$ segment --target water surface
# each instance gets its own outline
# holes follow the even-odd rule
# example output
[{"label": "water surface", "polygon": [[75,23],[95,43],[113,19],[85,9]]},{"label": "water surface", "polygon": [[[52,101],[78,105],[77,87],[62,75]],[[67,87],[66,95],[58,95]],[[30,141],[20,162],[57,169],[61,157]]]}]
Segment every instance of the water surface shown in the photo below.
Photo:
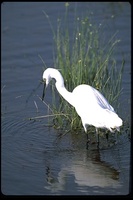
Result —
[{"label": "water surface", "polygon": [[[1,5],[2,16],[1,25],[2,36],[1,57],[2,106],[2,110],[1,159],[2,168],[1,169],[1,189],[3,194],[8,195],[65,195],[125,195],[129,193],[130,189],[130,141],[128,136],[129,132],[124,129],[123,134],[119,136],[117,145],[113,145],[109,148],[103,148],[99,150],[93,144],[87,152],[85,145],[86,138],[85,134],[78,134],[70,133],[59,139],[57,131],[52,128],[47,127],[47,119],[29,120],[29,117],[45,115],[49,112],[47,108],[39,98],[42,94],[42,85],[36,89],[42,76],[42,70],[44,66],[42,58],[48,67],[54,66],[53,55],[53,35],[49,24],[43,12],[44,11],[49,15],[54,29],[56,27],[57,19],[64,16],[65,6],[63,2],[59,3],[55,2],[50,3],[46,2],[6,2]],[[91,16],[92,23],[100,24],[105,26],[104,30],[105,42],[118,30],[117,38],[121,40],[116,49],[115,57],[119,67],[124,56],[125,61],[125,66],[122,84],[123,91],[120,100],[121,107],[119,114],[125,122],[130,119],[130,87],[131,83],[130,79],[131,53],[131,25],[131,8],[129,3],[117,2],[119,3],[88,3],[79,2],[77,3],[70,3],[69,8],[70,22],[70,27],[73,27],[73,20],[76,9],[77,16]],[[48,88],[46,101],[51,102],[51,90]]]}]

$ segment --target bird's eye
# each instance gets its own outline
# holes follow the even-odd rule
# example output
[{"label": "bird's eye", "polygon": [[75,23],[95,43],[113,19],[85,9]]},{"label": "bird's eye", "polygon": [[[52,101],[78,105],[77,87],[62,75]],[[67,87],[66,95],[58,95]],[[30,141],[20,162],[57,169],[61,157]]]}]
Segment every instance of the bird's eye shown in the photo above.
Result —
[{"label": "bird's eye", "polygon": [[44,83],[46,83],[46,78],[43,78],[41,82]]}]

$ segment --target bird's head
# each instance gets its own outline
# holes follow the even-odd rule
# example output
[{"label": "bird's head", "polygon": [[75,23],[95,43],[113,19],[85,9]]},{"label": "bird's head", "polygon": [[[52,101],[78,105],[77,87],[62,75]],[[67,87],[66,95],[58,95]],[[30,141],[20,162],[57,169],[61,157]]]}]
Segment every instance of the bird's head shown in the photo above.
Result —
[{"label": "bird's head", "polygon": [[44,85],[43,91],[42,100],[44,99],[45,94],[45,90],[49,83],[52,79],[51,74],[50,76],[51,72],[50,73],[51,69],[52,68],[49,68],[47,69],[43,72],[42,81]]},{"label": "bird's head", "polygon": [[56,83],[56,87],[60,86],[58,87],[64,87],[64,82],[63,78],[58,70],[54,68],[47,68],[43,73],[43,75],[42,80],[43,78],[42,82],[44,83],[44,87],[42,99],[43,101],[45,93],[45,88],[48,86],[49,82],[53,79],[55,79]]},{"label": "bird's head", "polygon": [[51,79],[50,72],[50,68],[49,68],[47,69],[43,72],[42,82],[43,81],[45,83],[46,87],[47,87],[52,78]]}]

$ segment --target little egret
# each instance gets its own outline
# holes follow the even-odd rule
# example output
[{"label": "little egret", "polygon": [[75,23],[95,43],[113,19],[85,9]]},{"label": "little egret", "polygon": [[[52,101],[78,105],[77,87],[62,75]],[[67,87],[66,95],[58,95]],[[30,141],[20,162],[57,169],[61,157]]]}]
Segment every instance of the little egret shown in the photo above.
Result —
[{"label": "little egret", "polygon": [[[114,109],[100,92],[91,86],[84,84],[82,84],[78,86],[71,92],[70,92],[65,88],[64,84],[64,80],[61,74],[57,69],[52,68],[48,68],[44,71],[43,76],[44,87],[43,91],[42,100],[44,99],[45,91],[45,89],[48,85],[52,78],[54,78],[56,82],[55,84],[58,91],[66,101],[70,103],[73,107],[74,106],[78,114],[81,118],[82,124],[86,133],[87,133],[87,129],[88,125],[92,125],[96,128],[97,142],[99,146],[99,139],[98,128],[105,128],[111,131],[113,133],[116,128],[119,132],[120,130],[119,126],[122,126],[122,119],[118,116],[114,110]],[[88,139],[88,133],[87,135],[87,141]]]}]

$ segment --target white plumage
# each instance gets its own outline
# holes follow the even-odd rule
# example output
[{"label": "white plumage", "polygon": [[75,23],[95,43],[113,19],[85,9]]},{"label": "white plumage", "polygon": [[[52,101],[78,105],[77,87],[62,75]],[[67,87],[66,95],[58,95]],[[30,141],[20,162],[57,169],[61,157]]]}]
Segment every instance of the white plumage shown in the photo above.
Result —
[{"label": "white plumage", "polygon": [[[73,106],[74,106],[78,114],[81,118],[83,127],[84,127],[85,132],[87,132],[87,127],[88,125],[92,125],[97,128],[104,128],[108,129],[112,132],[114,131],[111,129],[117,129],[119,132],[119,127],[122,126],[122,119],[118,116],[114,110],[114,109],[100,92],[94,88],[88,85],[84,84],[82,84],[78,86],[71,92],[67,91],[64,85],[64,81],[62,76],[60,72],[56,69],[52,68],[49,68],[44,71],[43,76],[43,81],[45,81],[47,86],[53,77],[56,81],[56,87],[58,91],[63,97],[66,101],[67,101]],[[44,93],[43,96],[44,98]]]}]

